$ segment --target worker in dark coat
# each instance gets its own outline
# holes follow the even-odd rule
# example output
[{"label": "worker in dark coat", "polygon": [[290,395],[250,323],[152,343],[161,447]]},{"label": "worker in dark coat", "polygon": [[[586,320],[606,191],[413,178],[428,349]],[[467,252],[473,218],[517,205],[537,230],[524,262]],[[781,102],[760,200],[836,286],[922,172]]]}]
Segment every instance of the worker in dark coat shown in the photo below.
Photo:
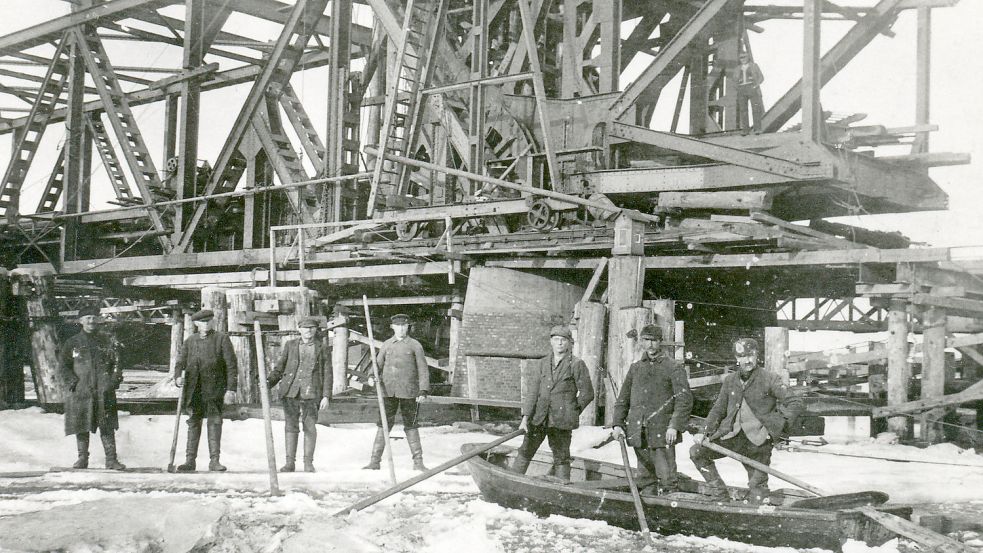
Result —
[{"label": "worker in dark coat", "polygon": [[[406,314],[398,314],[391,317],[391,325],[394,335],[383,343],[377,355],[377,364],[381,375],[387,428],[392,428],[397,412],[401,413],[407,441],[412,455],[414,470],[428,471],[423,462],[423,452],[417,422],[419,403],[425,400],[430,391],[429,370],[422,345],[416,340],[408,336],[410,320]],[[381,416],[370,459],[365,469],[378,470],[385,445]]]},{"label": "worker in dark coat", "polygon": [[[774,441],[784,438],[803,408],[802,400],[794,396],[778,374],[771,373],[758,366],[759,348],[756,339],[743,338],[735,341],[734,348],[738,370],[725,378],[718,396],[707,418],[704,429],[695,436],[695,443],[690,451],[690,457],[708,484],[709,495],[716,499],[729,499],[726,486],[715,467],[714,460],[724,456],[702,445],[707,440],[766,465],[770,464]],[[769,494],[767,473],[749,466],[745,466],[749,479],[747,501],[767,504]]]},{"label": "worker in dark coat", "polygon": [[267,379],[270,388],[282,382],[279,392],[283,402],[285,422],[286,461],[280,472],[294,472],[301,420],[304,436],[304,472],[314,472],[313,459],[317,437],[316,423],[319,410],[327,408],[330,402],[333,379],[330,350],[316,337],[318,322],[312,318],[304,318],[298,325],[300,339],[288,341],[283,348],[273,370]]},{"label": "worker in dark coat", "polygon": [[692,408],[693,400],[684,366],[671,357],[662,347],[663,332],[659,326],[647,325],[640,331],[639,338],[644,349],[643,358],[631,365],[623,383],[613,411],[613,434],[616,439],[627,437],[628,444],[634,447],[639,462],[649,473],[657,478],[659,494],[675,491],[677,484],[675,469],[675,445],[688,422]]},{"label": "worker in dark coat", "polygon": [[115,440],[115,431],[119,428],[115,390],[119,388],[123,378],[118,345],[112,337],[98,331],[98,326],[101,322],[99,307],[85,307],[79,311],[79,321],[83,330],[66,341],[60,350],[60,369],[68,389],[65,395],[65,435],[76,435],[78,458],[72,467],[81,469],[88,468],[90,433],[94,433],[98,428],[105,453],[105,465],[107,469],[124,470],[125,466],[118,461]]},{"label": "worker in dark coat", "polygon": [[184,406],[189,415],[188,422],[188,437],[185,463],[176,467],[179,472],[192,472],[196,470],[196,461],[203,417],[207,419],[208,441],[210,460],[209,471],[225,471],[226,467],[220,464],[223,401],[229,404],[234,403],[237,386],[237,359],[227,334],[210,329],[214,313],[210,310],[200,310],[191,317],[197,332],[185,340],[177,361],[175,382],[178,387],[187,384],[184,394]]},{"label": "worker in dark coat", "polygon": [[519,428],[526,432],[512,467],[513,471],[524,474],[532,458],[544,440],[548,439],[553,458],[554,476],[568,481],[570,477],[570,447],[573,430],[579,427],[579,415],[594,398],[594,391],[586,365],[582,360],[572,355],[571,350],[573,342],[571,330],[566,326],[561,325],[552,327],[550,334],[551,353],[536,363],[531,364],[527,382],[526,394],[522,404],[522,417]]}]

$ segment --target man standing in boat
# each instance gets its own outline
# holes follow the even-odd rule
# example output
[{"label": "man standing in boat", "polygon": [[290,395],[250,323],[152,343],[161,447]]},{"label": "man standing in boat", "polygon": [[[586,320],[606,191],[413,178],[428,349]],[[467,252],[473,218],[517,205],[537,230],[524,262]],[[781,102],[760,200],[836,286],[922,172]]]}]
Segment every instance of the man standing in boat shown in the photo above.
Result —
[{"label": "man standing in boat", "polygon": [[[726,486],[715,467],[714,460],[724,456],[701,445],[707,440],[766,465],[770,464],[774,440],[783,438],[803,409],[802,401],[793,395],[777,374],[771,373],[758,366],[759,348],[757,341],[751,338],[740,338],[733,345],[738,370],[725,378],[718,396],[707,418],[703,430],[695,436],[695,444],[690,451],[690,457],[708,484],[709,496],[720,500],[729,498]],[[768,502],[768,473],[746,466],[749,479],[747,501],[758,503]]]},{"label": "man standing in boat", "polygon": [[548,439],[553,458],[554,473],[557,478],[570,480],[570,449],[572,430],[578,428],[580,412],[594,399],[594,392],[586,365],[582,360],[572,355],[572,333],[567,326],[560,325],[552,327],[550,334],[551,353],[532,366],[528,378],[527,393],[522,406],[522,419],[518,428],[527,432],[512,467],[513,471],[524,474],[528,468],[530,461],[544,440]]},{"label": "man standing in boat", "polygon": [[639,464],[658,479],[658,494],[675,491],[677,484],[674,447],[687,423],[692,409],[693,401],[685,368],[662,348],[663,333],[661,328],[655,325],[646,325],[638,336],[644,349],[643,357],[630,366],[614,407],[613,435],[617,439],[622,439],[627,435],[627,443],[634,447]]}]

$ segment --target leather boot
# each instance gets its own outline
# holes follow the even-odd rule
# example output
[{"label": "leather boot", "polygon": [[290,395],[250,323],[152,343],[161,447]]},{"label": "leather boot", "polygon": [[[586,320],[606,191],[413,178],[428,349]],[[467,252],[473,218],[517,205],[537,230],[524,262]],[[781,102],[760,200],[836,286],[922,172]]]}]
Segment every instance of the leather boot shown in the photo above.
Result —
[{"label": "leather boot", "polygon": [[293,432],[287,432],[285,435],[285,463],[279,470],[284,473],[295,471],[295,460],[298,443],[299,433]]},{"label": "leather boot", "polygon": [[378,428],[373,445],[370,461],[363,469],[368,470],[380,470],[380,466],[381,458],[385,448],[385,439],[382,428]]},{"label": "leather boot", "polygon": [[188,427],[188,433],[186,451],[186,462],[178,466],[176,470],[179,472],[194,472],[196,469],[196,460],[200,438],[202,431],[201,421],[198,421],[196,425],[189,422]]},{"label": "leather boot", "polygon": [[315,471],[313,464],[313,459],[317,437],[316,430],[304,433],[304,472],[314,473]]},{"label": "leather boot", "polygon": [[218,472],[222,472],[228,469],[219,463],[220,455],[220,449],[222,429],[222,421],[218,421],[217,423],[209,422],[207,427],[208,435],[208,442],[210,459],[209,466],[209,471]]},{"label": "leather boot", "polygon": [[571,467],[569,463],[564,463],[560,464],[554,465],[555,470],[554,473],[555,477],[561,480],[569,481],[570,477]]},{"label": "leather boot", "polygon": [[720,476],[713,462],[711,461],[703,466],[697,465],[697,467],[707,484],[704,493],[714,500],[729,500],[730,498],[726,485]]},{"label": "leather boot", "polygon": [[78,457],[77,461],[73,464],[73,468],[78,469],[84,469],[88,468],[90,436],[88,432],[75,434],[77,443]]},{"label": "leather boot", "polygon": [[526,473],[530,463],[530,459],[520,454],[518,454],[514,460],[510,468],[511,471],[520,474],[524,474]]},{"label": "leather boot", "polygon": [[406,438],[411,452],[413,463],[413,470],[424,471],[430,470],[423,464],[423,450],[418,429],[405,429]]},{"label": "leather boot", "polygon": [[100,431],[100,437],[104,448],[105,456],[105,465],[107,469],[120,471],[125,470],[126,466],[119,462],[117,456],[115,438],[115,433],[111,430],[106,432]]}]

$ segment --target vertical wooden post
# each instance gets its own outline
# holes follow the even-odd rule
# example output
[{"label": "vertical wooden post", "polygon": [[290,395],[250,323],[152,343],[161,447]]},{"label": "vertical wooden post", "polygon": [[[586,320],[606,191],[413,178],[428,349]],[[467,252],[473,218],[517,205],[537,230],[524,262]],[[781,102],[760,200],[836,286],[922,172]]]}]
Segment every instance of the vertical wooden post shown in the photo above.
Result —
[{"label": "vertical wooden post", "polygon": [[[898,300],[892,300],[888,312],[888,327],[887,352],[888,356],[887,401],[889,406],[908,402],[908,384],[911,376],[908,361],[908,343],[909,323],[905,302]],[[888,418],[888,429],[901,438],[906,438],[909,434],[909,419],[904,416]]]},{"label": "vertical wooden post", "polygon": [[226,332],[227,327],[227,310],[226,289],[222,287],[212,286],[202,288],[201,293],[201,301],[202,309],[208,309],[213,311],[214,315],[211,328],[217,331]]},{"label": "vertical wooden post", "polygon": [[251,289],[230,289],[226,291],[228,328],[231,343],[237,359],[237,403],[256,403],[260,400],[253,346],[249,335],[239,333],[248,333],[253,327],[248,318],[248,313],[253,311],[253,293]]},{"label": "vertical wooden post", "polygon": [[[605,319],[607,310],[603,304],[595,302],[583,302],[579,307],[580,316],[577,325],[577,339],[578,355],[586,364],[592,384],[597,391],[602,389],[601,385],[604,359],[604,348],[606,333]],[[597,400],[589,404],[580,414],[580,424],[592,426],[597,424]]]},{"label": "vertical wooden post", "polygon": [[782,380],[785,384],[789,384],[789,374],[787,366],[787,356],[789,345],[789,329],[782,327],[766,327],[765,332],[764,365],[766,370],[781,376]]},{"label": "vertical wooden post", "polygon": [[258,321],[254,321],[253,326],[256,345],[258,376],[262,409],[263,413],[270,486],[270,496],[281,495],[278,486],[277,470],[275,464],[275,451],[271,421],[269,391],[267,383],[266,360],[263,352],[264,348],[261,328]]},{"label": "vertical wooden post", "polygon": [[192,336],[195,332],[195,326],[191,318],[193,314],[189,312],[186,312],[183,317],[184,321],[183,330],[183,339],[186,340]]},{"label": "vertical wooden post", "polygon": [[[619,319],[618,323],[622,332],[618,338],[619,342],[620,358],[617,363],[608,366],[608,372],[611,377],[611,381],[618,390],[609,391],[610,402],[606,405],[613,406],[617,396],[614,392],[620,392],[620,387],[624,380],[631,364],[641,358],[643,353],[638,335],[645,326],[653,323],[653,314],[650,309],[643,307],[636,307],[632,308],[623,308],[617,312],[612,312],[612,318]],[[607,408],[605,422],[609,424],[609,420],[611,408]],[[632,338],[627,335],[631,330],[635,330],[635,334]]]},{"label": "vertical wooden post", "polygon": [[181,307],[177,307],[172,310],[171,332],[170,341],[169,376],[173,380],[175,378],[177,361],[185,338],[185,323],[183,310]]},{"label": "vertical wooden post", "polygon": [[[622,328],[619,313],[624,308],[640,307],[642,301],[644,277],[643,257],[636,255],[617,255],[610,258],[608,264],[608,312],[612,314],[608,318],[608,327],[606,361],[606,369],[612,376],[612,382],[619,387],[624,375],[620,368],[622,361],[622,345],[627,328]],[[611,408],[616,400],[613,390],[607,389],[605,393],[605,424],[611,424]]]},{"label": "vertical wooden post", "polygon": [[[915,121],[916,125],[927,125],[930,121],[930,78],[931,56],[931,7],[918,7],[917,13],[916,85],[916,98]],[[911,153],[923,153],[928,151],[929,139],[929,132],[917,132],[912,144]]]},{"label": "vertical wooden post", "polygon": [[803,51],[803,76],[801,84],[802,133],[804,139],[818,142],[822,134],[823,118],[821,113],[820,100],[821,80],[820,69],[821,65],[820,32],[822,13],[819,0],[804,0],[803,11],[804,40]]},{"label": "vertical wooden post", "polygon": [[23,374],[23,366],[20,349],[22,327],[17,320],[19,313],[17,298],[13,295],[10,278],[6,269],[0,268],[0,409],[4,406],[22,402],[25,390]]},{"label": "vertical wooden post", "polygon": [[13,294],[25,297],[30,329],[32,356],[32,371],[38,402],[43,405],[63,402],[64,384],[59,369],[58,348],[59,350],[58,329],[60,323],[54,301],[52,288],[54,277],[52,272],[32,269],[16,269],[10,273],[14,283]]},{"label": "vertical wooden post", "polygon": [[[675,334],[675,300],[659,299],[657,300],[649,300],[643,301],[643,306],[651,310],[653,315],[653,323],[662,329],[665,343],[674,343],[678,341]],[[670,357],[676,358],[675,353],[678,349],[674,346],[670,346],[665,348]]]},{"label": "vertical wooden post", "polygon": [[460,336],[463,314],[463,305],[462,298],[457,297],[451,306],[447,313],[450,318],[449,341],[449,357],[448,361],[449,377],[449,383],[453,384],[458,372],[458,358],[460,347]]},{"label": "vertical wooden post", "polygon": [[335,319],[343,321],[343,325],[333,328],[332,349],[333,393],[339,393],[344,392],[347,387],[348,353],[349,330],[347,324],[347,316],[341,313],[335,314]]},{"label": "vertical wooden post", "polygon": [[[921,390],[921,399],[938,399],[944,395],[945,372],[945,309],[930,307],[923,311],[922,318],[923,330],[923,348]],[[937,443],[943,440],[942,428],[940,423],[945,409],[937,408],[928,411],[923,415],[920,434],[922,439],[933,443]]]},{"label": "vertical wooden post", "polygon": [[[674,359],[680,362],[684,362],[685,358],[685,325],[684,321],[675,321],[674,328],[673,338],[676,344]],[[687,377],[689,374],[689,370],[687,367]]]}]

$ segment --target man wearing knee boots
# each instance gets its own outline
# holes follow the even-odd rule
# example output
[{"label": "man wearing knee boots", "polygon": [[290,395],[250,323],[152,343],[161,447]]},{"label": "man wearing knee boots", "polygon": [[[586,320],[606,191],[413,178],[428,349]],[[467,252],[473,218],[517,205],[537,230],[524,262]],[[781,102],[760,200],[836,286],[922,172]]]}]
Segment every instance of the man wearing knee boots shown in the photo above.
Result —
[{"label": "man wearing knee boots", "polygon": [[[724,455],[701,445],[707,440],[766,465],[770,464],[774,440],[784,437],[803,409],[802,401],[793,395],[778,375],[767,371],[758,366],[759,350],[757,341],[751,338],[742,338],[733,343],[738,370],[725,378],[701,433],[696,435],[690,453],[691,459],[708,484],[708,495],[717,500],[729,500],[727,489],[713,462]],[[769,494],[767,473],[746,465],[749,480],[747,501],[755,503],[767,503]]]},{"label": "man wearing knee boots", "polygon": [[[402,314],[391,317],[391,325],[394,335],[383,343],[377,355],[377,363],[381,375],[384,407],[388,428],[392,428],[397,411],[401,413],[407,441],[412,455],[414,470],[428,471],[423,462],[423,453],[417,424],[418,404],[429,395],[429,371],[422,346],[418,341],[408,336],[409,324],[409,316]],[[380,418],[370,460],[364,469],[379,470],[382,453],[385,448],[385,439]]]},{"label": "man wearing knee boots", "polygon": [[197,332],[185,340],[176,364],[176,386],[187,385],[184,395],[184,407],[189,414],[186,462],[177,467],[178,472],[192,472],[196,470],[196,461],[203,417],[207,418],[208,442],[210,459],[209,471],[225,471],[226,467],[220,464],[220,447],[223,420],[222,416],[223,402],[229,404],[234,403],[237,386],[237,359],[227,334],[210,329],[214,313],[210,310],[200,310],[191,317]]},{"label": "man wearing knee boots", "polygon": [[60,351],[60,369],[68,389],[65,395],[65,434],[76,436],[78,457],[72,468],[83,469],[88,468],[90,432],[99,431],[105,454],[105,465],[107,469],[124,470],[125,466],[118,461],[114,432],[119,428],[115,391],[120,385],[123,379],[117,344],[112,338],[98,331],[100,320],[99,307],[85,307],[79,311],[79,321],[82,327],[82,331],[66,341]]},{"label": "man wearing knee boots", "polygon": [[586,366],[583,361],[572,355],[572,333],[566,325],[552,327],[550,334],[551,353],[537,363],[530,364],[531,369],[528,376],[526,396],[523,400],[520,429],[526,431],[524,438],[511,469],[523,475],[528,468],[530,461],[544,440],[548,438],[553,457],[554,476],[564,480],[570,480],[570,446],[573,429],[579,427],[579,414],[594,398],[594,392]]},{"label": "man wearing knee boots", "polygon": [[313,459],[317,436],[316,423],[319,410],[327,408],[330,400],[333,380],[330,350],[316,338],[318,323],[314,318],[306,318],[298,324],[300,339],[287,342],[282,351],[273,371],[268,378],[268,387],[273,388],[277,383],[281,383],[279,394],[282,399],[285,419],[286,462],[279,472],[294,472],[300,430],[300,421],[302,421],[304,436],[304,472],[314,472]]}]

